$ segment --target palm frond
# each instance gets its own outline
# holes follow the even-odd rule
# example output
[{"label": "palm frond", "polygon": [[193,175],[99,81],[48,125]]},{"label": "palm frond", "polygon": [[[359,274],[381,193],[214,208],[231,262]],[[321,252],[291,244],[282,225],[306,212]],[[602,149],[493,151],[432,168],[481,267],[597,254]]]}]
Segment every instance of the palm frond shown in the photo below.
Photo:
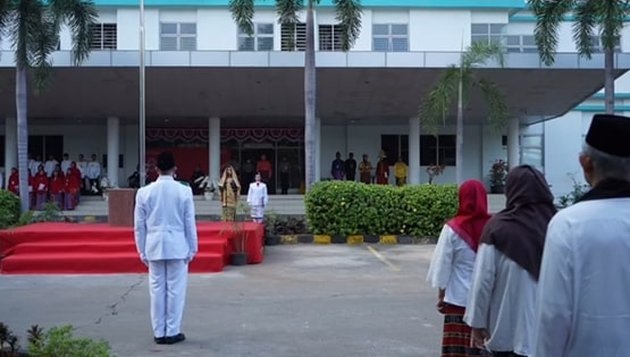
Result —
[{"label": "palm frond", "polygon": [[279,24],[285,24],[294,25],[298,23],[299,19],[298,14],[304,7],[303,0],[276,0],[276,11],[279,18]]},{"label": "palm frond", "polygon": [[458,85],[460,78],[460,69],[454,65],[449,67],[432,90],[427,95],[420,106],[418,114],[422,126],[430,132],[437,134],[437,128],[440,123],[444,124],[449,111],[457,98]]},{"label": "palm frond", "polygon": [[49,56],[56,50],[59,39],[58,34],[58,25],[53,14],[45,8],[42,8],[42,11],[38,13],[31,13],[33,20],[38,22],[37,28],[30,34],[28,46],[29,50],[29,63],[33,70],[36,87],[36,93],[40,93],[47,84],[51,77],[52,62]]},{"label": "palm frond", "polygon": [[579,53],[587,58],[591,58],[593,47],[593,43],[592,39],[599,15],[597,11],[596,1],[584,1],[577,4],[575,10],[576,20],[573,25],[573,36]]},{"label": "palm frond", "polygon": [[590,0],[596,4],[597,13],[601,15],[601,21],[600,25],[601,29],[601,35],[602,45],[605,50],[614,50],[619,43],[621,32],[624,27],[624,20],[630,9],[628,6],[628,1],[598,1]]},{"label": "palm frond", "polygon": [[0,0],[0,42],[6,33],[7,26],[9,22],[9,18],[11,13],[11,8],[12,2],[9,0]]},{"label": "palm frond", "polygon": [[36,37],[39,30],[42,14],[45,10],[43,5],[37,0],[25,0],[16,2],[14,17],[9,23],[9,31],[15,52],[15,65],[19,68],[28,69],[31,65],[31,45]]},{"label": "palm frond", "polygon": [[254,0],[229,0],[229,9],[232,15],[232,16],[240,30],[250,36],[254,35],[254,27],[253,23],[254,11]]},{"label": "palm frond", "polygon": [[509,117],[509,109],[506,103],[506,99],[505,95],[495,83],[487,80],[481,79],[476,84],[480,89],[488,106],[488,120],[491,125],[498,130],[503,128]]},{"label": "palm frond", "polygon": [[546,65],[550,65],[554,63],[555,52],[559,41],[558,29],[563,20],[564,15],[573,10],[578,0],[557,0],[553,1],[543,0],[529,0],[529,4],[537,18],[536,27],[534,31],[534,35],[535,39],[541,59]]},{"label": "palm frond", "polygon": [[73,62],[77,65],[81,63],[88,58],[90,51],[90,45],[92,34],[91,29],[98,16],[95,6],[91,0],[51,0],[50,5],[58,23],[66,22],[72,34],[73,42]]},{"label": "palm frond", "polygon": [[465,68],[472,68],[485,63],[486,62],[491,59],[495,60],[502,68],[505,63],[504,55],[505,51],[504,46],[498,42],[490,42],[476,41],[471,44],[463,54],[462,66]]},{"label": "palm frond", "polygon": [[348,51],[354,44],[360,34],[361,28],[362,8],[359,0],[332,0],[336,8],[336,19],[341,25],[343,29],[341,36],[341,45],[343,51]]}]

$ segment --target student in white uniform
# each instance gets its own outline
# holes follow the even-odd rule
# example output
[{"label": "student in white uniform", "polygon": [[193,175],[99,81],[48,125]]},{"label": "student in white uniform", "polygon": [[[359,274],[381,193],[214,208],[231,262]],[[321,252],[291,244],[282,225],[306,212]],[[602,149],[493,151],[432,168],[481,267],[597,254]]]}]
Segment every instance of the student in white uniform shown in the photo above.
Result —
[{"label": "student in white uniform", "polygon": [[595,115],[585,139],[584,148],[579,158],[586,181],[593,187],[578,203],[559,212],[551,221],[547,234],[539,284],[538,306],[535,322],[534,357],[621,357],[630,356],[630,141],[630,118],[610,115]]},{"label": "student in white uniform", "polygon": [[87,165],[87,167],[85,175],[87,183],[87,187],[90,192],[95,194],[99,193],[100,186],[99,184],[101,173],[101,164],[97,161],[97,157],[94,153],[91,156],[91,161]]},{"label": "student in white uniform", "polygon": [[149,285],[151,301],[151,317],[154,339],[157,344],[173,344],[186,340],[181,330],[181,323],[186,297],[188,265],[196,254],[198,249],[198,243],[192,189],[174,180],[173,175],[176,168],[173,155],[169,152],[159,154],[157,161],[160,175],[156,182],[139,189],[136,196],[134,227],[136,245],[141,260],[149,267]]},{"label": "student in white uniform", "polygon": [[51,178],[54,172],[56,167],[59,163],[58,162],[54,157],[53,155],[50,155],[48,160],[45,162],[44,166],[44,170],[48,178]]},{"label": "student in white uniform", "polygon": [[28,168],[30,171],[32,177],[35,177],[39,169],[39,166],[42,165],[41,158],[42,157],[38,156],[34,159],[33,160],[29,160],[29,164]]},{"label": "student in white uniform", "polygon": [[477,255],[473,274],[472,285],[464,319],[472,329],[472,338],[475,346],[481,348],[485,347],[496,356],[514,357],[519,356],[528,356],[532,353],[531,343],[533,328],[537,283],[539,275],[546,230],[548,223],[556,211],[553,201],[553,196],[542,173],[530,166],[522,165],[510,170],[506,180],[506,208],[492,217],[485,227]]},{"label": "student in white uniform", "polygon": [[480,350],[470,346],[471,328],[465,324],[463,320],[472,278],[472,273],[482,231],[490,217],[488,213],[488,197],[483,183],[476,180],[468,180],[459,187],[459,206],[457,215],[444,225],[432,258],[427,278],[431,285],[438,290],[437,310],[444,315],[442,350],[442,356],[478,356],[482,354]]},{"label": "student in white uniform", "polygon": [[79,170],[81,174],[81,184],[82,192],[86,194],[89,190],[89,182],[86,178],[87,167],[88,163],[85,159],[83,154],[79,154],[78,156],[78,160],[76,161],[77,167]]},{"label": "student in white uniform", "polygon": [[62,162],[60,164],[61,169],[63,173],[66,173],[70,167],[72,162],[69,158],[69,154],[68,153],[64,153]]},{"label": "student in white uniform", "polygon": [[254,222],[262,223],[264,219],[264,212],[266,205],[267,207],[269,197],[268,196],[267,187],[265,183],[261,181],[261,177],[260,173],[256,173],[255,178],[255,182],[251,183],[248,192],[247,201],[250,207],[250,214]]}]

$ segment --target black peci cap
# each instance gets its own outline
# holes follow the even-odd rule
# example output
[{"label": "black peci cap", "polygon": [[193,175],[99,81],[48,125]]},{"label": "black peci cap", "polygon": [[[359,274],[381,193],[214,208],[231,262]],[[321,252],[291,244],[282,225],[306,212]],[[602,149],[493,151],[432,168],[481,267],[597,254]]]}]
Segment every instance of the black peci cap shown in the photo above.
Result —
[{"label": "black peci cap", "polygon": [[630,118],[622,116],[603,114],[598,114],[593,117],[592,122],[585,139],[586,143],[593,148],[610,155],[621,157],[630,157]]}]

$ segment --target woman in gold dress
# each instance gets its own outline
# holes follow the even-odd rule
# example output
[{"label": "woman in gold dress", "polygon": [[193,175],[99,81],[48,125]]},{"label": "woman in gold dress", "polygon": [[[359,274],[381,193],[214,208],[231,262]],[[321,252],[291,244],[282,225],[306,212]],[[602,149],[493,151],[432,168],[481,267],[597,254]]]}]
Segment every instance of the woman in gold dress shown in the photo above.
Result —
[{"label": "woman in gold dress", "polygon": [[241,186],[233,166],[229,166],[224,169],[221,179],[218,184],[221,196],[222,212],[222,221],[235,221],[236,217],[236,210],[239,200],[241,190]]}]

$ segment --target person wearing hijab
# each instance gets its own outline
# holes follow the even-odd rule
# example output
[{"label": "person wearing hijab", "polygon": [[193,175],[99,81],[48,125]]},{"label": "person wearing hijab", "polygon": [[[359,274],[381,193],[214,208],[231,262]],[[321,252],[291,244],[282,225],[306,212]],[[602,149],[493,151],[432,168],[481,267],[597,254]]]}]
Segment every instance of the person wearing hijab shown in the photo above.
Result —
[{"label": "person wearing hijab", "polygon": [[64,203],[65,181],[65,177],[61,169],[60,165],[57,165],[54,170],[51,178],[50,179],[49,193],[51,199],[59,209],[64,210]]},{"label": "person wearing hijab", "polygon": [[35,192],[35,210],[43,210],[48,198],[49,182],[48,176],[45,171],[44,165],[39,164],[38,171],[33,180],[33,184]]},{"label": "person wearing hijab", "polygon": [[250,207],[250,214],[254,222],[262,223],[264,218],[264,210],[268,203],[268,195],[266,183],[262,182],[260,173],[256,173],[255,178],[255,182],[250,184],[248,192],[247,201]]},{"label": "person wearing hijab", "polygon": [[459,206],[457,215],[446,223],[443,227],[431,261],[427,279],[433,287],[439,289],[437,308],[440,313],[444,314],[444,324],[442,346],[442,356],[476,356],[483,355],[483,351],[470,346],[470,339],[471,329],[463,321],[472,275],[475,259],[483,228],[490,217],[488,213],[487,193],[482,183],[476,180],[470,180],[463,183],[459,189]]},{"label": "person wearing hijab", "polygon": [[583,150],[579,158],[586,180],[592,188],[574,205],[559,212],[552,220],[548,228],[539,284],[538,305],[534,327],[534,357],[553,357],[630,356],[630,266],[628,262],[630,255],[630,141],[630,118],[611,115],[595,115],[585,139]]},{"label": "person wearing hijab", "polygon": [[227,166],[224,170],[221,178],[218,184],[221,196],[222,212],[222,221],[236,221],[236,210],[240,195],[241,186],[235,171],[232,166]]},{"label": "person wearing hijab", "polygon": [[532,351],[531,340],[533,333],[533,327],[537,287],[547,225],[556,212],[553,202],[554,198],[542,173],[530,166],[524,165],[510,169],[506,179],[506,208],[492,217],[484,228],[473,272],[472,285],[464,320],[472,329],[473,345],[479,348],[485,348],[497,356],[529,356]]}]

